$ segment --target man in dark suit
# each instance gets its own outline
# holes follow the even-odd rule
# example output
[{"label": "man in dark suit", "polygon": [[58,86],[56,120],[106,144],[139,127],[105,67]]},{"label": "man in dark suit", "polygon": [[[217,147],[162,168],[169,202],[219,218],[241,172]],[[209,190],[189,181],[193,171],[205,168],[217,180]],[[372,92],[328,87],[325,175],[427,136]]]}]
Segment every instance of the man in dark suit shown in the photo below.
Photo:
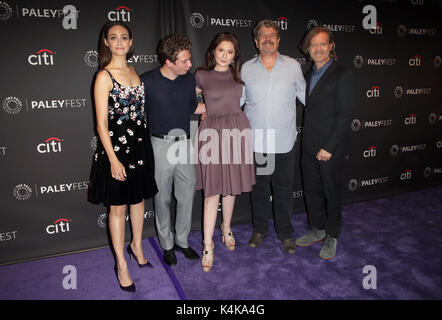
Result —
[{"label": "man in dark suit", "polygon": [[309,246],[318,241],[324,241],[319,256],[327,260],[332,258],[336,255],[337,238],[340,234],[341,224],[341,202],[340,198],[341,174],[343,160],[347,152],[348,138],[353,102],[354,80],[352,72],[334,60],[336,46],[331,32],[327,27],[320,26],[311,29],[305,36],[302,46],[304,53],[308,54],[314,63],[313,67],[306,75],[306,101],[304,115],[304,126],[302,146],[302,168],[305,200],[309,219],[310,232],[294,241],[299,246]]}]

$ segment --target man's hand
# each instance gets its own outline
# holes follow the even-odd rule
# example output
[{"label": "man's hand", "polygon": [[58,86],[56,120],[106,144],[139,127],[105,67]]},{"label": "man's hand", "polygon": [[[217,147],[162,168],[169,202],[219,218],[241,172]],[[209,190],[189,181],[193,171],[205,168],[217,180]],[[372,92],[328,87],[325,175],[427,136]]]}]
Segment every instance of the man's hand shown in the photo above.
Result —
[{"label": "man's hand", "polygon": [[328,152],[321,148],[319,152],[317,154],[316,159],[320,161],[328,161],[332,156],[332,154]]}]

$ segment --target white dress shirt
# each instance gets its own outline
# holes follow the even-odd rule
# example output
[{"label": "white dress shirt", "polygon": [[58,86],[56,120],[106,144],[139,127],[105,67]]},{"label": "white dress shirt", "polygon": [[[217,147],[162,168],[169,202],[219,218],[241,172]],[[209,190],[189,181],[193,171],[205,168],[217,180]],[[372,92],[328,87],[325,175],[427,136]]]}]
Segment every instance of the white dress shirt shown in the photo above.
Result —
[{"label": "white dress shirt", "polygon": [[261,153],[286,153],[290,151],[295,143],[297,134],[296,117],[296,97],[305,105],[305,95],[306,85],[299,62],[292,58],[278,53],[275,64],[270,72],[265,67],[262,63],[259,55],[243,64],[241,72],[241,77],[245,84],[241,100],[241,105],[245,103],[244,111],[248,117],[253,134],[254,146],[254,151]]}]

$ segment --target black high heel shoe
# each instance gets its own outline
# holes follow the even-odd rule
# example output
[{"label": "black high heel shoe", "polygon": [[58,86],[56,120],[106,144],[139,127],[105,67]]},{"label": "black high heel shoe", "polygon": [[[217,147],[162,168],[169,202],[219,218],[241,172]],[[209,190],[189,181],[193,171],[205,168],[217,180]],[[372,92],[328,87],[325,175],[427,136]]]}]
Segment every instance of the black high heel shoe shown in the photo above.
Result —
[{"label": "black high heel shoe", "polygon": [[116,265],[114,268],[115,273],[121,289],[124,291],[129,292],[136,292],[136,288],[134,283],[128,286],[122,286],[120,282],[119,281],[118,275],[118,269]]},{"label": "black high heel shoe", "polygon": [[148,261],[144,264],[139,264],[135,254],[134,253],[130,245],[131,244],[128,244],[127,249],[128,255],[129,253],[130,260],[132,263],[132,256],[137,262],[139,267],[142,268],[144,267],[153,268],[153,265]]}]

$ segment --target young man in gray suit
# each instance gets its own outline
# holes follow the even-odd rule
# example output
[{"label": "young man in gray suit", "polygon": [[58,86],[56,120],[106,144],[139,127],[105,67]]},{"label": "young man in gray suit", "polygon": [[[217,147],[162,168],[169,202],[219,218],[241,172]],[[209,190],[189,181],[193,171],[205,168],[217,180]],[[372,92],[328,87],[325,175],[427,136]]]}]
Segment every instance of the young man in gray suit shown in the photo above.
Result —
[{"label": "young man in gray suit", "polygon": [[[190,114],[204,112],[204,104],[198,104],[196,98],[196,84],[194,76],[188,72],[192,66],[190,49],[191,43],[187,37],[177,34],[173,34],[161,40],[158,50],[158,54],[161,66],[140,76],[145,86],[145,103],[147,107],[148,128],[150,132],[155,162],[155,178],[159,190],[154,199],[157,233],[160,244],[164,251],[164,261],[171,266],[177,263],[175,251],[182,251],[187,259],[199,259],[199,255],[189,246],[187,240],[191,227],[193,201],[195,192],[196,176],[191,145],[190,132]],[[176,208],[175,237],[172,232],[170,207],[172,188],[177,201]],[[174,161],[178,158],[185,161]],[[176,150],[179,154],[176,159]],[[172,155],[173,159],[168,158]]]}]

